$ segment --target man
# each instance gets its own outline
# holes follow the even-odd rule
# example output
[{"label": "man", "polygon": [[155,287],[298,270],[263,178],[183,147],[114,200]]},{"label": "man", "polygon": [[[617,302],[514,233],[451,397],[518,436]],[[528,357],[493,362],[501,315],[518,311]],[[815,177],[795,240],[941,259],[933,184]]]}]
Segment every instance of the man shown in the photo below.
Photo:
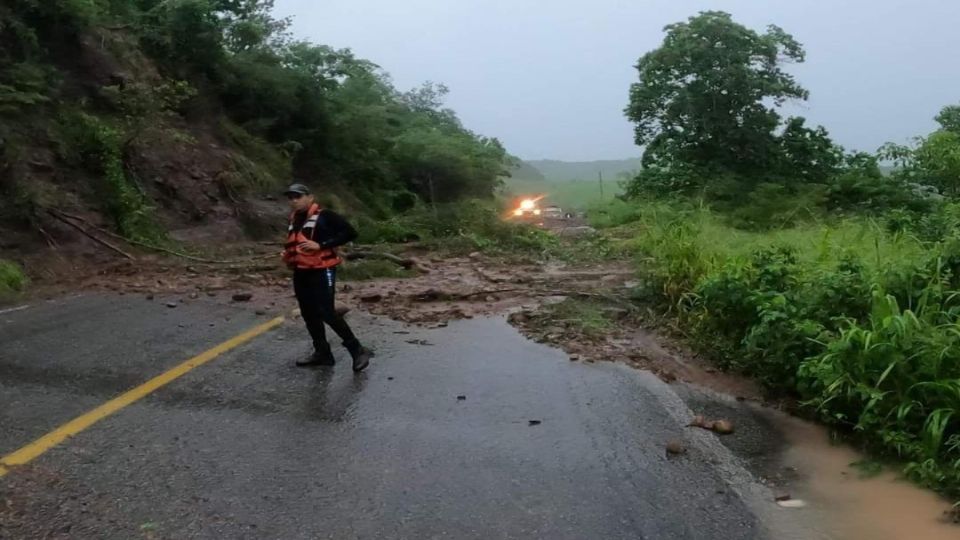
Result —
[{"label": "man", "polygon": [[296,362],[296,366],[333,366],[335,361],[325,335],[324,324],[328,325],[338,334],[353,360],[353,370],[358,373],[367,367],[372,356],[370,351],[361,345],[344,319],[335,309],[335,286],[336,268],[342,261],[335,249],[357,238],[357,232],[345,219],[333,211],[319,207],[309,189],[304,184],[294,183],[285,192],[292,210],[288,230],[288,235],[282,259],[293,271],[293,283],[301,314],[313,341],[315,352],[311,357]]}]

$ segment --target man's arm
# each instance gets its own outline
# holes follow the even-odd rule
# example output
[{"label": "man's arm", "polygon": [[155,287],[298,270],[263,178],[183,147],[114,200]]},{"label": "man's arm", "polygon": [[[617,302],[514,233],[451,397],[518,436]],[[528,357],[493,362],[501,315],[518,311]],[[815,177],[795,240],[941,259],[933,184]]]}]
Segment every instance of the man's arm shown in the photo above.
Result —
[{"label": "man's arm", "polygon": [[356,239],[358,233],[350,223],[344,218],[332,210],[325,209],[321,211],[322,228],[318,226],[314,233],[314,241],[318,242],[322,248],[336,248],[346,244]]}]

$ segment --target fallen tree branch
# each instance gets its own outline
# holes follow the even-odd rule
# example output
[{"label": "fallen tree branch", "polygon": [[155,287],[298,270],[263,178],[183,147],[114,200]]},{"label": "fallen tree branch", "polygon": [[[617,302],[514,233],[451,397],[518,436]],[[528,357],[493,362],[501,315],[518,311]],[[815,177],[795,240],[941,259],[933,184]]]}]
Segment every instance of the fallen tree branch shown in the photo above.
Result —
[{"label": "fallen tree branch", "polygon": [[429,269],[425,267],[415,259],[401,257],[388,253],[363,250],[346,252],[343,254],[343,258],[348,261],[364,259],[377,259],[390,261],[408,270],[415,269],[423,273],[429,273]]},{"label": "fallen tree branch", "polygon": [[507,289],[486,290],[476,291],[471,293],[459,294],[453,296],[458,299],[466,299],[474,296],[487,295],[526,290],[529,289],[515,288],[509,288]]},{"label": "fallen tree branch", "polygon": [[68,218],[79,221],[96,230],[104,234],[132,245],[138,246],[152,250],[165,253],[188,260],[208,264],[242,264],[268,258],[278,256],[274,253],[254,257],[250,259],[226,260],[217,260],[198,257],[167,248],[128,238],[97,226],[91,223],[85,218],[54,209],[48,209],[49,213],[61,221],[81,230],[85,235],[90,236],[90,234],[75,224],[63,218]]},{"label": "fallen tree branch", "polygon": [[114,245],[94,235],[83,227],[61,216],[54,212],[51,212],[51,215],[60,221],[77,230],[89,238],[101,245],[117,253],[130,260],[136,260],[133,256]]},{"label": "fallen tree branch", "polygon": [[579,291],[549,291],[550,294],[554,294],[558,296],[571,296],[585,298],[592,298],[605,300],[609,302],[623,304],[634,308],[634,304],[629,299],[624,297],[598,293],[591,293]]}]

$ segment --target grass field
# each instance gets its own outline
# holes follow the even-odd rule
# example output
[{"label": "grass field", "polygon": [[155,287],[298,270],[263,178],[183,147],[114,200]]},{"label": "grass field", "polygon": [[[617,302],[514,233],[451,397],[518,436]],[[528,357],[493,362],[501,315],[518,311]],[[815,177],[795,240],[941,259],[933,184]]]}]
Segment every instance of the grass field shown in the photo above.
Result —
[{"label": "grass field", "polygon": [[553,204],[565,209],[584,210],[595,203],[605,200],[610,200],[616,195],[622,193],[622,189],[615,181],[605,181],[603,185],[603,194],[601,198],[600,186],[598,182],[582,181],[553,182],[537,180],[511,178],[506,181],[505,193],[515,196],[532,195],[545,195],[544,204]]}]

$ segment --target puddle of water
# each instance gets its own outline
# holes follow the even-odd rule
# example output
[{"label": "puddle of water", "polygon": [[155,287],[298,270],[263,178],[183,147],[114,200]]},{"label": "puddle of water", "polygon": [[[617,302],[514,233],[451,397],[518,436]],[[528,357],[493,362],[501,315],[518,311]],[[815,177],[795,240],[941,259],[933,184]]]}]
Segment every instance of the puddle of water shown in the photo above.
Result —
[{"label": "puddle of water", "polygon": [[917,488],[890,471],[871,478],[861,478],[858,470],[849,465],[864,458],[846,445],[831,445],[826,429],[783,414],[781,425],[790,445],[784,456],[786,463],[796,467],[805,474],[802,496],[808,499],[818,512],[822,512],[823,524],[831,538],[843,539],[898,540],[957,540],[960,536],[960,527],[943,521],[943,512],[949,508],[949,503],[931,492]]}]

